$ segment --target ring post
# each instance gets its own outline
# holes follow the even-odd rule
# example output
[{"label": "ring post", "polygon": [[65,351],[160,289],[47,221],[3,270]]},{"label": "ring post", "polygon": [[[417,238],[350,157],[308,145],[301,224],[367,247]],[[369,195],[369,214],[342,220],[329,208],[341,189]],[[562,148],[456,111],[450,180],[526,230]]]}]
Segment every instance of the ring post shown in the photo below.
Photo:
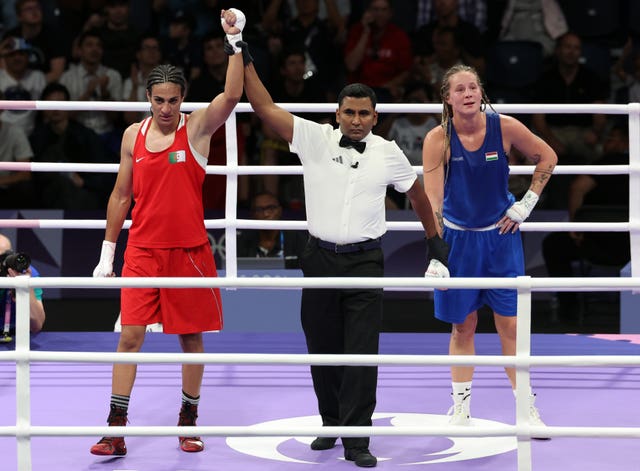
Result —
[{"label": "ring post", "polygon": [[[518,454],[517,452],[518,471],[530,471],[532,467],[531,436],[529,418],[530,373],[531,321],[531,276],[521,276],[517,277],[519,284],[517,291],[517,312],[516,357],[516,427]],[[522,432],[522,427],[526,425],[526,433]]]},{"label": "ring post", "polygon": [[29,298],[30,294],[30,276],[21,275],[16,277],[16,357],[16,416],[17,464],[19,470],[31,470],[30,403],[30,361],[29,357],[30,345],[30,330],[29,326],[30,308]]}]

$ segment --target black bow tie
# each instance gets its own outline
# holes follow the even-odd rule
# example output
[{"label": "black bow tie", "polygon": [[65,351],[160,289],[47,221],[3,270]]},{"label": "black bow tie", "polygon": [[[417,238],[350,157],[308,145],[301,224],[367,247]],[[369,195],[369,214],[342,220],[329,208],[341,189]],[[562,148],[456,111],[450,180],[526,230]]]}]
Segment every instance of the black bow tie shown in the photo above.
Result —
[{"label": "black bow tie", "polygon": [[359,153],[363,153],[365,149],[366,145],[366,143],[362,141],[355,141],[343,135],[340,140],[339,145],[341,147],[343,147],[347,148],[351,147],[358,151]]}]

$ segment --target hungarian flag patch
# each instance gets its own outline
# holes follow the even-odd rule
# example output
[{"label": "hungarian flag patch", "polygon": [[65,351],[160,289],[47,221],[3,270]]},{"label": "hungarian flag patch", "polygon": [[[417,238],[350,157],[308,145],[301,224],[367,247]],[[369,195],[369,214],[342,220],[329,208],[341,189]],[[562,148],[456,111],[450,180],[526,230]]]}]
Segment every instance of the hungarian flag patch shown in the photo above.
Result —
[{"label": "hungarian flag patch", "polygon": [[498,153],[496,152],[489,152],[485,153],[485,160],[488,161],[494,161],[498,160]]}]

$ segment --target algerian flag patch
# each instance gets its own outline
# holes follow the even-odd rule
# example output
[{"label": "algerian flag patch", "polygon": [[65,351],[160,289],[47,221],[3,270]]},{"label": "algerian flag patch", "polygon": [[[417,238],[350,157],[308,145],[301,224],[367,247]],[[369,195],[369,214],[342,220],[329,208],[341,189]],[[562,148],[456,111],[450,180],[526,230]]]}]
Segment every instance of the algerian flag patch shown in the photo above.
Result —
[{"label": "algerian flag patch", "polygon": [[168,156],[169,162],[170,163],[175,163],[186,162],[186,154],[185,150],[180,150],[173,152],[169,152]]},{"label": "algerian flag patch", "polygon": [[485,160],[488,161],[494,161],[498,160],[498,153],[496,152],[489,152],[485,153]]}]

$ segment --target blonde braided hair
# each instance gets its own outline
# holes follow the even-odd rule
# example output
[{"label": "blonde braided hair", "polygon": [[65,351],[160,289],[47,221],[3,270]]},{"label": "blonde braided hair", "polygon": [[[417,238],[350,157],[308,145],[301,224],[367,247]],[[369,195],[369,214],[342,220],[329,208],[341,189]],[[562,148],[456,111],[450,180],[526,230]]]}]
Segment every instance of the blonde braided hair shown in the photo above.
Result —
[{"label": "blonde braided hair", "polygon": [[441,165],[447,169],[445,176],[445,184],[448,176],[448,166],[446,163],[446,156],[450,146],[451,132],[453,113],[453,108],[446,102],[450,92],[450,80],[453,75],[462,72],[468,72],[474,74],[481,90],[482,97],[480,110],[485,111],[487,105],[495,112],[487,95],[479,75],[475,68],[463,64],[459,64],[453,66],[446,71],[442,79],[440,93],[440,97],[443,107],[440,126],[443,128],[445,134],[443,150],[441,162],[434,168],[427,170],[427,173],[435,170]]}]

